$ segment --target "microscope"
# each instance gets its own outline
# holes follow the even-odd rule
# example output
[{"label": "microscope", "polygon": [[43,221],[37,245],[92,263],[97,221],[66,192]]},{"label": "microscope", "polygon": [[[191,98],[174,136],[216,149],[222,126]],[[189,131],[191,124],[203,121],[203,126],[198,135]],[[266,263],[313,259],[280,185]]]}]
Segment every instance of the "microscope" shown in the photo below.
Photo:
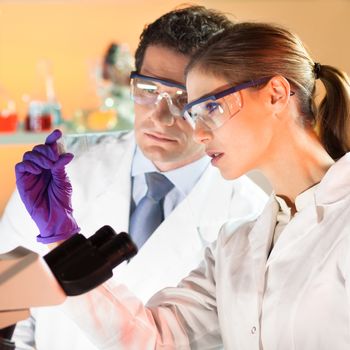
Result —
[{"label": "microscope", "polygon": [[118,234],[109,226],[104,226],[88,239],[81,234],[76,234],[41,258],[37,253],[20,246],[7,253],[0,255],[0,350],[15,349],[15,345],[11,340],[16,322],[29,317],[29,307],[57,305],[63,303],[67,296],[74,296],[86,293],[109,279],[113,275],[112,270],[123,261],[131,259],[137,252],[137,248],[127,233],[123,232]]}]

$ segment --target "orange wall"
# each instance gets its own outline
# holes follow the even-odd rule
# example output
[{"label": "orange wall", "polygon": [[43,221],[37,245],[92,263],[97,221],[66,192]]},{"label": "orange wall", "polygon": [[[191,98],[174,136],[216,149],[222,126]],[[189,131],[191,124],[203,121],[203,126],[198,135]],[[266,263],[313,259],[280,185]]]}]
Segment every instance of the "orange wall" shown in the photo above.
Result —
[{"label": "orange wall", "polygon": [[63,111],[69,118],[77,108],[93,106],[97,103],[95,91],[89,76],[91,66],[101,57],[109,43],[113,40],[129,43],[133,51],[134,50],[140,33],[145,23],[151,21],[157,16],[173,7],[178,1],[167,1],[166,6],[163,1],[158,1],[155,6],[142,5],[141,12],[135,5],[135,0],[102,4],[97,1],[64,1],[58,2],[19,1],[0,3],[0,89],[5,90],[10,97],[14,98],[22,113],[26,109],[21,100],[23,94],[44,98],[44,87],[43,80],[37,68],[39,61],[48,60],[51,64],[57,96],[63,104]]},{"label": "orange wall", "polygon": [[21,160],[23,153],[32,148],[32,145],[0,145],[0,208],[0,217],[4,206],[13,191],[15,187],[15,183],[14,168],[15,164]]},{"label": "orange wall", "polygon": [[[23,117],[26,108],[21,99],[23,94],[28,94],[34,97],[44,97],[44,84],[37,67],[39,62],[45,59],[51,63],[57,95],[62,104],[65,117],[70,118],[75,110],[82,107],[96,106],[97,100],[94,86],[89,76],[91,66],[100,59],[108,44],[113,40],[128,43],[134,52],[139,35],[145,23],[149,23],[163,13],[175,7],[180,1],[150,0],[146,1],[134,0],[62,0],[58,1],[48,0],[43,1],[25,0],[0,0],[0,100],[5,91],[9,97],[14,99]],[[337,64],[345,70],[350,71],[350,49],[348,44],[350,2],[346,0],[296,0],[292,1],[236,0],[197,1],[196,2],[234,14],[236,19],[255,19],[279,22],[286,25],[300,34],[320,62]]]}]

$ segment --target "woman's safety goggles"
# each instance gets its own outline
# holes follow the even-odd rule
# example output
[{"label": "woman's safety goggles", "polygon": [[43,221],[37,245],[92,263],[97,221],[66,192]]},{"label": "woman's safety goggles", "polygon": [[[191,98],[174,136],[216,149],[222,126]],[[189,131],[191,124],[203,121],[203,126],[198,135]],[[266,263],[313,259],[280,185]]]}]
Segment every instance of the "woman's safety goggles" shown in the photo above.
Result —
[{"label": "woman's safety goggles", "polygon": [[241,90],[252,87],[256,87],[267,82],[270,78],[265,77],[260,79],[251,81],[234,86],[212,95],[207,95],[191,102],[184,107],[183,114],[185,118],[194,129],[198,120],[200,120],[205,126],[211,130],[217,129],[239,112],[242,109],[243,105],[242,97],[240,93]]},{"label": "woman's safety goggles", "polygon": [[187,95],[185,86],[180,84],[161,79],[156,78],[143,75],[133,71],[130,76],[131,80],[131,95],[134,102],[140,105],[148,106],[151,108],[155,108],[164,99],[167,103],[170,112],[173,116],[182,117],[182,112],[184,107],[187,102]]}]

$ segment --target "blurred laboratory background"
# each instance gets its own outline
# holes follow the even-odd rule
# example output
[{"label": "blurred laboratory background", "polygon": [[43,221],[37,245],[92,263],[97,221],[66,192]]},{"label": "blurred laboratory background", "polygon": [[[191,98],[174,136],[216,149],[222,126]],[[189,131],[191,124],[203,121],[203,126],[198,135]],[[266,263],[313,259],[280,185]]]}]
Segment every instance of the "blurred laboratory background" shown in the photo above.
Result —
[{"label": "blurred laboratory background", "polygon": [[[19,161],[24,151],[30,149],[34,143],[43,142],[47,133],[57,126],[67,133],[105,132],[133,128],[133,106],[129,94],[129,74],[134,65],[133,56],[143,27],[164,13],[184,4],[180,1],[165,0],[0,0],[0,215],[15,185],[13,165]],[[208,0],[204,1],[192,1],[191,3],[218,9],[228,14],[232,20],[250,20],[274,22],[284,25],[301,36],[311,52],[314,59],[322,64],[333,64],[350,74],[350,48],[348,41],[350,30],[350,0]]]}]

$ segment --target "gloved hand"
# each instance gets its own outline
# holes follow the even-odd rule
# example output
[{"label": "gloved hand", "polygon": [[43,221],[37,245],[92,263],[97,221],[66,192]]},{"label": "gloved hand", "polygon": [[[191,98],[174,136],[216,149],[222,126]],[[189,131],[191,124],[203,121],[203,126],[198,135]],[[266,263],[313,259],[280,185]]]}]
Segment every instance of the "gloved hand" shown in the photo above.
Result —
[{"label": "gloved hand", "polygon": [[61,130],[54,130],[47,138],[44,145],[38,145],[34,147],[32,151],[26,152],[23,157],[23,161],[17,164],[15,168],[17,188],[21,198],[27,210],[39,229],[41,235],[37,236],[37,242],[50,243],[66,239],[78,232],[81,231],[72,215],[73,212],[71,202],[72,187],[66,174],[65,167],[72,159],[73,155],[69,153],[59,154],[57,141],[62,135]]}]

